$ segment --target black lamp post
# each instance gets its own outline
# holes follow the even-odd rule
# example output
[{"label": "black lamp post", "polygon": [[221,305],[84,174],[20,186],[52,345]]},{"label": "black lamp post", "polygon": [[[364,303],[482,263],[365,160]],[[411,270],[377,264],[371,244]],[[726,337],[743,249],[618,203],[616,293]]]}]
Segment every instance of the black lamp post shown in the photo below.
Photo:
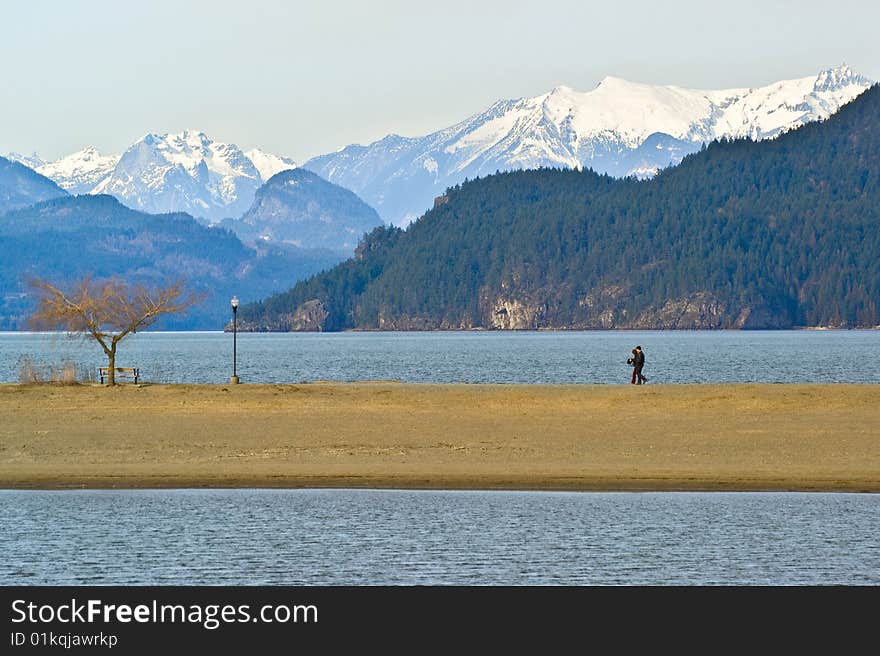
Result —
[{"label": "black lamp post", "polygon": [[233,374],[230,379],[230,384],[238,384],[240,381],[237,375],[237,310],[239,303],[237,296],[233,296],[230,302],[233,313]]}]

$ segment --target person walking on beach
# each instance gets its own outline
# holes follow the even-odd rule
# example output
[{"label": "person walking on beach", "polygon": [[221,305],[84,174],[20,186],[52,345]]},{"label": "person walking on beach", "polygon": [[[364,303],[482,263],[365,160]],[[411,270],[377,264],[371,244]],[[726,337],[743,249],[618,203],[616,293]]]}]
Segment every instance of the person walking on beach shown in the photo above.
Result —
[{"label": "person walking on beach", "polygon": [[642,373],[645,363],[645,356],[640,345],[635,348],[636,356],[634,370],[637,379],[636,384],[641,384],[646,383],[648,379]]},{"label": "person walking on beach", "polygon": [[645,355],[640,346],[638,346],[632,350],[633,357],[631,357],[633,369],[631,384],[635,384],[640,385],[647,382],[647,378],[642,373],[645,362]]}]

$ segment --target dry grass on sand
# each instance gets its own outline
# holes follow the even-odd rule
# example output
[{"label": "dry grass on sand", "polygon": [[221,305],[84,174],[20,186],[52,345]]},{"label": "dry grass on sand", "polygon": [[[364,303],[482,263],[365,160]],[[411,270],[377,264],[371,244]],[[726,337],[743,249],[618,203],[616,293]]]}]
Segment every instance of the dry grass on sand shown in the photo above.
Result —
[{"label": "dry grass on sand", "polygon": [[880,385],[523,386],[513,385],[415,385],[386,383],[286,385],[121,385],[114,389],[97,386],[0,385],[0,488],[122,487],[354,487],[621,490],[825,490],[880,491]]}]

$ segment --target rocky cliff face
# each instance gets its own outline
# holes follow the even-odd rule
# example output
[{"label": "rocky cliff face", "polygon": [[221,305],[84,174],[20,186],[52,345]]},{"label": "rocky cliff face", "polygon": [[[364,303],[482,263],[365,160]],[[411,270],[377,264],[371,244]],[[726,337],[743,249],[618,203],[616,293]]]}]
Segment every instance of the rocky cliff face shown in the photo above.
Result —
[{"label": "rocky cliff face", "polygon": [[481,304],[483,309],[483,327],[495,330],[536,330],[545,326],[547,319],[547,305],[543,302],[526,299],[498,296],[491,300],[484,297]]},{"label": "rocky cliff face", "polygon": [[[358,329],[398,331],[461,330],[612,330],[618,329],[669,330],[773,329],[791,328],[793,324],[784,312],[760,306],[732,307],[709,292],[703,291],[668,301],[656,307],[647,308],[634,316],[622,305],[627,291],[623,286],[609,285],[584,296],[580,303],[581,314],[572,320],[562,320],[554,314],[554,299],[505,294],[491,295],[486,292],[481,296],[481,317],[476,321],[467,316],[439,318],[427,316],[396,315],[380,312],[375,323],[358,325]],[[301,304],[294,313],[284,315],[271,325],[243,324],[238,329],[246,331],[289,331],[322,332],[329,314],[324,303],[316,298]]]},{"label": "rocky cliff face", "polygon": [[328,316],[328,313],[324,304],[318,300],[310,300],[298,307],[296,311],[290,315],[285,315],[284,320],[286,324],[285,330],[295,332],[323,332],[324,327],[324,323]]},{"label": "rocky cliff face", "polygon": [[535,297],[519,298],[500,296],[487,305],[481,327],[493,330],[536,330],[540,329],[581,330],[643,329],[648,330],[779,329],[792,327],[792,322],[785,312],[778,309],[750,305],[736,306],[721,300],[711,292],[701,291],[682,297],[668,300],[657,306],[646,308],[634,315],[624,306],[629,289],[622,285],[608,285],[584,295],[579,304],[580,315],[564,321],[555,314],[556,303],[552,295],[543,299]]},{"label": "rocky cliff face", "polygon": [[728,326],[731,318],[726,305],[718,300],[713,294],[706,292],[699,292],[689,296],[668,300],[661,307],[649,309],[639,314],[632,322],[634,328],[655,329],[720,329]]},{"label": "rocky cliff face", "polygon": [[629,291],[628,285],[622,284],[611,284],[592,290],[580,300],[579,307],[585,315],[584,324],[596,329],[615,329],[628,320],[628,311],[623,307],[624,301]]},{"label": "rocky cliff face", "polygon": [[[239,332],[323,332],[325,328],[325,323],[329,314],[324,303],[314,298],[302,304],[292,313],[281,315],[270,323],[265,323],[257,321],[240,321],[237,328]],[[232,330],[231,322],[224,328],[228,332]]]},{"label": "rocky cliff face", "polygon": [[786,313],[759,306],[751,306],[733,307],[717,298],[713,293],[703,291],[681,298],[668,300],[661,307],[649,309],[639,314],[629,325],[621,326],[644,329],[677,329],[681,330],[728,329],[774,329],[789,328],[793,325]]},{"label": "rocky cliff face", "polygon": [[756,307],[750,306],[742,309],[734,322],[733,328],[740,329],[788,329],[793,327],[794,323],[786,313],[779,313],[774,311],[770,308],[759,306]]},{"label": "rocky cliff face", "polygon": [[388,317],[380,315],[375,326],[365,326],[366,329],[372,329],[394,331],[419,331],[442,330],[469,330],[480,328],[467,318],[437,319],[431,317],[406,315],[400,316]]}]

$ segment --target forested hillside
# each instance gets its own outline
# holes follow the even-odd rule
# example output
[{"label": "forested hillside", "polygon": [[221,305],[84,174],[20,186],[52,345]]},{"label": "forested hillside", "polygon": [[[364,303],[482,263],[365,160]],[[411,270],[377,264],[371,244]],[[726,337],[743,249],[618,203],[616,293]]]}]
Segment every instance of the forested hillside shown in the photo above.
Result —
[{"label": "forested hillside", "polygon": [[643,328],[778,328],[796,326],[866,327],[880,325],[880,125],[880,88],[875,86],[824,122],[809,124],[773,140],[755,142],[745,139],[714,143],[649,181],[616,180],[587,171],[542,170],[501,173],[448,189],[445,199],[405,231],[379,228],[362,244],[356,257],[285,292],[244,308],[240,314],[252,330],[426,329]]},{"label": "forested hillside", "polygon": [[257,299],[336,263],[340,259],[332,253],[270,244],[260,247],[248,247],[227,229],[206,227],[185,213],[151,215],[129,209],[110,196],[84,195],[52,200],[0,215],[0,249],[4,254],[0,261],[0,330],[24,329],[35,302],[26,283],[29,277],[44,278],[62,286],[87,275],[97,278],[119,277],[130,283],[158,284],[181,279],[196,291],[205,293],[206,299],[183,316],[166,317],[157,327],[179,329],[221,329],[230,315],[229,299],[235,293],[244,300]]}]

